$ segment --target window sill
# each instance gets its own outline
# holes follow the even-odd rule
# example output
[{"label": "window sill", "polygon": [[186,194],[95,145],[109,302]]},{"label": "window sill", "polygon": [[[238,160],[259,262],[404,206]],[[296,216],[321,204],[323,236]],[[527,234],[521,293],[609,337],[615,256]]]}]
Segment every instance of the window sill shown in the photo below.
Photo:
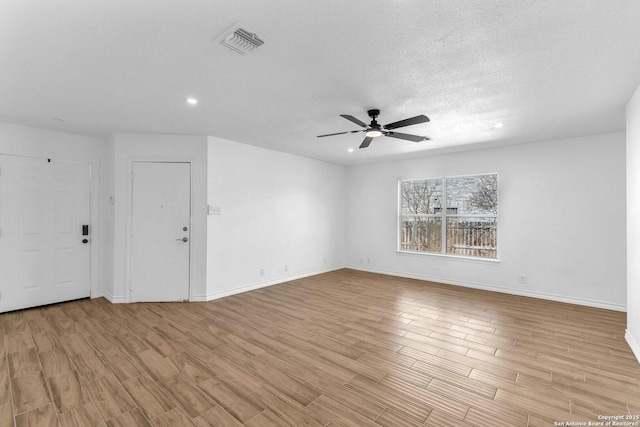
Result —
[{"label": "window sill", "polygon": [[445,254],[437,253],[419,252],[402,250],[396,250],[396,253],[405,256],[428,257],[439,258],[443,259],[474,263],[493,265],[497,265],[501,263],[500,259],[485,258],[473,257],[458,255]]}]

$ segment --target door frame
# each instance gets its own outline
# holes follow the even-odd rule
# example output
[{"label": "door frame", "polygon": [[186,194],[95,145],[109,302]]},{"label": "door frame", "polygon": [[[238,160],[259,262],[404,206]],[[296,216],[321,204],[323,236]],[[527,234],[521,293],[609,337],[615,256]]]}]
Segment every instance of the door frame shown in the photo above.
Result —
[{"label": "door frame", "polygon": [[100,275],[102,268],[101,258],[102,240],[102,226],[100,220],[100,162],[98,157],[90,156],[80,156],[72,154],[64,154],[49,152],[29,152],[29,150],[14,152],[10,150],[2,150],[0,155],[15,157],[46,159],[60,161],[84,163],[89,165],[90,195],[89,193],[90,205],[90,237],[89,241],[90,259],[90,298],[95,298],[103,296],[101,284]]},{"label": "door frame", "polygon": [[[170,157],[148,156],[137,156],[128,158],[127,171],[127,205],[126,210],[127,214],[126,233],[126,264],[125,268],[126,274],[125,288],[126,294],[126,303],[132,303],[131,274],[131,260],[132,244],[131,233],[133,218],[133,169],[134,163],[189,163],[190,167],[190,215],[189,219],[191,231],[191,236],[193,237],[193,221],[194,203],[193,180],[193,164],[195,160],[193,157]],[[192,239],[191,237],[188,242],[190,251],[189,264],[188,302],[194,301],[193,291],[194,292],[192,280],[193,282],[194,261]]]}]

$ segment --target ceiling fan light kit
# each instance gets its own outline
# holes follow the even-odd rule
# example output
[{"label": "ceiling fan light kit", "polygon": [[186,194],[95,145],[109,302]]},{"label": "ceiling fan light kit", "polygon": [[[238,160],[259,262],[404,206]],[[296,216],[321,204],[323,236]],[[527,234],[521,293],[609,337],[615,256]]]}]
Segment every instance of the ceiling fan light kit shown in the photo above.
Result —
[{"label": "ceiling fan light kit", "polygon": [[367,111],[368,115],[372,119],[369,125],[350,115],[341,114],[340,116],[363,128],[362,130],[358,130],[320,135],[317,137],[324,137],[352,133],[365,132],[365,138],[358,148],[365,148],[369,146],[374,138],[384,136],[416,142],[431,140],[426,136],[420,136],[394,132],[392,130],[402,127],[429,122],[429,118],[425,115],[421,115],[391,123],[386,125],[381,126],[376,120],[380,113],[379,109],[372,109]]}]

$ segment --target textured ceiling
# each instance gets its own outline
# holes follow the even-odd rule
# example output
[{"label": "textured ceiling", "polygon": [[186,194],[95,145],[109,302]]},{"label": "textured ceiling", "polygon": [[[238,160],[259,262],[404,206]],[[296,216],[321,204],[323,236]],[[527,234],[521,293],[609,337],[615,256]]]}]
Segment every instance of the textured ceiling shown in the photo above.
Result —
[{"label": "textured ceiling", "polygon": [[[500,1],[351,0],[347,1],[95,0],[0,0],[0,121],[102,137],[117,133],[205,134],[341,164],[346,164],[492,145],[526,142],[624,130],[624,108],[640,80],[640,0]],[[347,113],[368,122],[366,109],[382,109],[379,121],[384,124],[420,114],[428,115],[432,122],[398,130],[433,137],[432,141],[417,143],[389,138],[377,138],[368,149],[357,150],[364,135],[354,134],[318,139],[316,135],[359,128],[338,115]],[[266,43],[248,56],[239,56],[213,41],[237,21],[266,39]],[[200,102],[196,107],[184,104],[187,96],[196,96]]]}]

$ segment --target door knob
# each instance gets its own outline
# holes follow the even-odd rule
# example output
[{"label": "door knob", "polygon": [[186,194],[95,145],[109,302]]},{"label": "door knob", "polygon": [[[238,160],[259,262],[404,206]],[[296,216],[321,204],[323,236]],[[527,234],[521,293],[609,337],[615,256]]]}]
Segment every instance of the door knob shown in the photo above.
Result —
[{"label": "door knob", "polygon": [[187,237],[183,237],[183,238],[176,239],[177,241],[188,242],[188,238]]}]

